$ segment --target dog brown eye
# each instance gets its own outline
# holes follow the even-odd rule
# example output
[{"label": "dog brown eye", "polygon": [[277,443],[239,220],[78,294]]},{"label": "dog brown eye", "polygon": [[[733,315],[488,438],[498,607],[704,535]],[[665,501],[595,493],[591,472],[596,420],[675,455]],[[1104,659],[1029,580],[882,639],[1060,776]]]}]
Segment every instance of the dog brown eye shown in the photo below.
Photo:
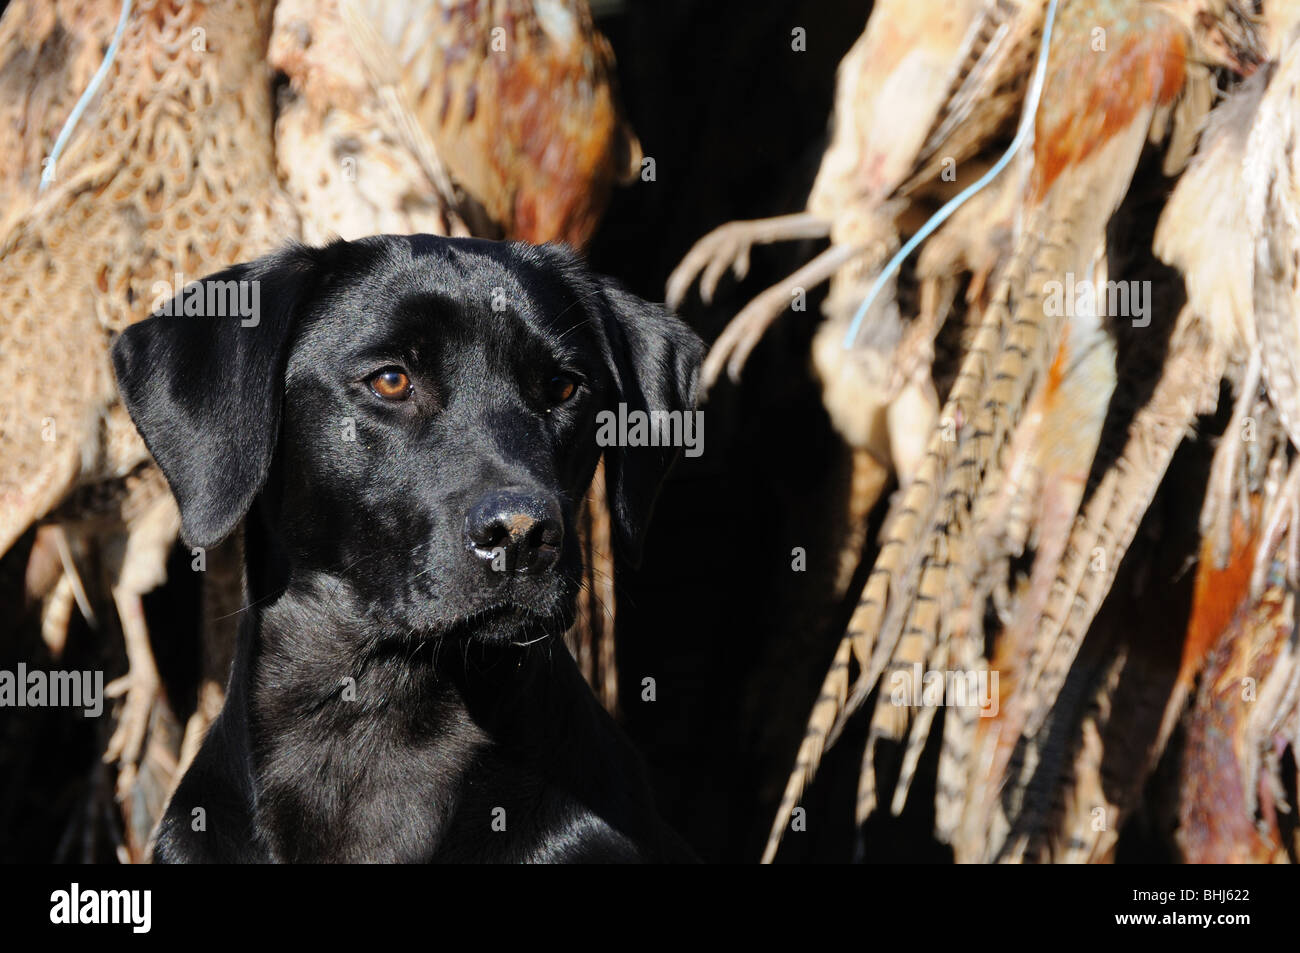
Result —
[{"label": "dog brown eye", "polygon": [[398,401],[407,399],[412,391],[412,386],[409,376],[403,371],[397,368],[389,368],[379,372],[371,377],[369,381],[371,388],[378,396],[387,400]]},{"label": "dog brown eye", "polygon": [[547,383],[547,397],[552,405],[563,403],[571,398],[577,390],[577,382],[572,376],[565,374],[558,374]]}]

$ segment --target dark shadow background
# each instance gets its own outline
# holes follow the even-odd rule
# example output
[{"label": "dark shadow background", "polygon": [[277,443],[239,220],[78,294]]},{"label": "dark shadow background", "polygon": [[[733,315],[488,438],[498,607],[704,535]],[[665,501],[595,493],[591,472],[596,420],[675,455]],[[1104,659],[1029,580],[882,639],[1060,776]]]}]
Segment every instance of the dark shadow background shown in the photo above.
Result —
[{"label": "dark shadow background", "polygon": [[[810,294],[808,312],[782,316],[755,352],[740,385],[719,385],[705,407],[705,454],[680,461],[659,502],[644,570],[619,575],[618,663],[624,723],[651,763],[664,813],[707,860],[757,861],[810,710],[843,627],[831,588],[842,535],[849,462],[846,448],[831,428],[807,356],[821,301]],[[640,295],[661,300],[667,276],[696,240],[721,223],[801,211],[827,142],[837,64],[864,28],[871,2],[668,2],[628,2],[624,12],[601,22],[616,51],[625,106],[647,156],[655,158],[657,178],[618,192],[589,254],[596,268],[618,276]],[[823,783],[805,800],[810,830],[782,851],[782,859],[850,860],[857,755],[828,761]],[[749,299],[808,260],[822,245],[807,242],[755,248],[747,281],[724,280],[712,308],[688,298],[682,315],[710,342]],[[798,545],[807,551],[807,572],[792,572],[790,551]],[[642,678],[655,677],[657,699],[642,702]],[[807,51],[792,50],[792,30],[806,30]],[[928,823],[909,842],[918,847],[928,841]]]}]

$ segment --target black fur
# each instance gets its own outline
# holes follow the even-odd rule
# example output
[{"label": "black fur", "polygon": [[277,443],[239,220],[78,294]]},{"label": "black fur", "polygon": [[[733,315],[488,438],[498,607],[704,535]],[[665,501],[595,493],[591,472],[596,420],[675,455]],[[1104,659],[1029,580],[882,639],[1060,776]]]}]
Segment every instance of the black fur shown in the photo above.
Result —
[{"label": "black fur", "polygon": [[[207,315],[157,314],[123,332],[112,352],[125,403],[177,496],[187,543],[214,546],[244,518],[248,592],[226,704],[167,809],[154,852],[158,861],[655,861],[690,857],[655,813],[639,758],[586,686],[560,638],[574,616],[581,567],[573,516],[597,464],[596,413],[621,401],[636,409],[692,409],[702,344],[680,320],[589,272],[565,249],[423,236],[383,236],[316,249],[297,246],[208,278],[259,283],[257,320]],[[502,490],[558,516],[537,571],[494,572],[467,542],[467,515]],[[674,451],[648,447],[605,449],[617,552],[638,563],[651,506]],[[401,366],[414,382],[410,400],[388,403],[370,389],[370,375],[385,366]],[[575,395],[553,407],[546,385],[560,371],[580,381]]]}]

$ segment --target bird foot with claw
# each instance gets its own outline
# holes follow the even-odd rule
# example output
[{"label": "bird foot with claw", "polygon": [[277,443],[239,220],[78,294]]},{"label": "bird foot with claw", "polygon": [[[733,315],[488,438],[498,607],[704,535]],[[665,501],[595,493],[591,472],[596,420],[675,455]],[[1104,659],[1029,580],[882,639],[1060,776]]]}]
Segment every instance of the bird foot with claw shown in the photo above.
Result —
[{"label": "bird foot with claw", "polygon": [[154,706],[157,700],[160,686],[156,676],[137,674],[133,672],[114,680],[104,690],[109,698],[122,698],[123,702],[114,732],[102,757],[105,763],[116,763],[118,767],[117,793],[120,799],[132,786],[143,751]]},{"label": "bird foot with claw", "polygon": [[700,298],[706,305],[712,302],[719,282],[728,269],[732,270],[737,280],[743,280],[747,276],[750,264],[750,251],[755,244],[767,244],[787,240],[824,237],[829,234],[830,223],[807,212],[765,219],[730,222],[715,229],[695,244],[671,275],[667,284],[666,301],[670,308],[677,309],[697,276],[703,273],[700,283]]}]

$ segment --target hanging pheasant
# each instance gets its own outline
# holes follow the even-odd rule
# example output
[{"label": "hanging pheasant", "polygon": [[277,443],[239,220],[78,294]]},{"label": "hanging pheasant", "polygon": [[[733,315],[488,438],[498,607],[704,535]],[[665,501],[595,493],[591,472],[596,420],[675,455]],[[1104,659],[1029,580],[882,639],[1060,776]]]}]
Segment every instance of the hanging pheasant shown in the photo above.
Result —
[{"label": "hanging pheasant", "polygon": [[1295,808],[1286,795],[1300,780],[1284,766],[1300,749],[1300,668],[1294,642],[1295,596],[1300,583],[1300,485],[1296,350],[1300,337],[1300,274],[1295,261],[1300,242],[1300,153],[1295,145],[1300,102],[1300,30],[1295,9],[1269,8],[1267,43],[1277,56],[1216,110],[1194,167],[1179,184],[1162,219],[1157,251],[1185,272],[1191,300],[1211,318],[1220,351],[1228,356],[1237,402],[1215,457],[1201,522],[1204,535],[1196,582],[1196,596],[1178,676],[1163,718],[1162,737],[1169,736],[1187,704],[1185,753],[1180,770],[1179,847],[1194,862],[1268,862],[1300,856],[1293,818],[1289,842],[1279,817]]},{"label": "hanging pheasant", "polygon": [[[170,715],[159,703],[159,687],[140,597],[161,582],[178,523],[173,501],[117,398],[107,358],[111,337],[189,281],[222,264],[257,256],[297,232],[296,220],[279,191],[272,162],[270,90],[262,60],[270,27],[270,3],[176,3],[142,0],[131,5],[66,3],[55,6],[56,21],[34,49],[38,59],[65,35],[85,36],[86,26],[120,22],[120,32],[101,35],[95,45],[110,44],[103,77],[59,156],[45,155],[46,189],[0,239],[0,374],[11,384],[0,407],[0,439],[6,447],[0,478],[0,553],[37,519],[51,519],[70,540],[68,554],[99,546],[124,639],[130,670],[111,690],[125,698],[104,759],[120,764],[118,790],[129,818],[156,816],[169,791],[173,754],[161,738]],[[5,24],[49,19],[43,4],[16,2],[5,11]],[[129,856],[141,856],[148,827],[128,824]],[[68,103],[69,83],[81,70],[69,75],[50,103]],[[120,19],[104,17],[105,8],[120,10]]]},{"label": "hanging pheasant", "polygon": [[[1122,208],[1148,140],[1161,145],[1167,174],[1183,166],[1211,97],[1210,73],[1201,63],[1247,73],[1258,60],[1257,41],[1244,14],[1230,4],[1208,9],[1140,2],[1097,3],[1078,1],[1047,9],[1052,30],[1029,171],[1020,196],[1018,241],[1005,263],[917,473],[892,505],[876,563],[819,698],[768,845],[769,860],[822,750],[879,685],[863,765],[857,817],[861,823],[877,806],[875,753],[881,740],[901,741],[911,733],[891,808],[901,810],[936,709],[894,697],[883,675],[914,670],[996,671],[1002,678],[999,715],[976,726],[969,710],[948,710],[938,784],[937,833],[968,859],[1003,857],[1009,835],[1017,837],[1009,853],[1023,852],[1032,827],[1021,813],[1025,783],[1044,778],[1045,720],[1154,489],[1194,414],[1212,407],[1219,374],[1197,367],[1204,338],[1194,314],[1155,314],[1169,330],[1169,357],[1155,388],[1135,400],[1123,376],[1135,368],[1116,350],[1135,341],[1117,326],[1134,315],[1110,312],[1098,295],[1063,308],[1062,289],[1075,283],[1103,289],[1114,279]],[[1099,443],[1118,410],[1128,415],[1112,467],[1094,471]],[[989,610],[993,610],[995,658],[982,661]],[[1031,556],[1027,577],[1008,575],[1012,562]]]},{"label": "hanging pheasant", "polygon": [[678,306],[698,275],[706,304],[728,268],[744,278],[753,244],[828,237],[831,247],[740,310],[715,343],[703,367],[702,384],[709,389],[724,372],[735,380],[764,331],[801,295],[827,280],[831,284],[811,352],[831,421],[853,450],[852,492],[843,520],[851,529],[841,551],[838,591],[844,591],[864,547],[868,514],[893,475],[906,485],[924,457],[925,438],[937,419],[939,397],[949,384],[931,373],[937,335],[945,328],[944,348],[969,332],[968,303],[985,300],[984,286],[1014,225],[1006,175],[968,206],[937,235],[918,268],[918,288],[906,288],[907,300],[919,299],[919,314],[900,302],[895,280],[889,279],[852,349],[841,346],[847,327],[902,235],[990,167],[984,153],[1013,123],[1046,0],[968,0],[964,2],[889,2],[875,3],[864,32],[839,65],[831,137],[804,213],[722,226],[696,244],[668,280],[667,301]]},{"label": "hanging pheasant", "polygon": [[[869,334],[850,355],[819,342],[838,338],[889,251],[897,246],[901,223],[937,195],[952,191],[950,171],[985,147],[1011,119],[1023,90],[1023,62],[1030,50],[1045,0],[1024,2],[900,2],[876,3],[866,29],[839,66],[832,135],[804,213],[757,221],[728,223],[695,245],[668,280],[667,301],[676,307],[702,272],[701,295],[707,304],[728,267],[744,278],[753,244],[829,236],[832,247],[748,304],[730,323],[709,354],[702,380],[710,388],[724,370],[735,380],[767,326],[789,307],[793,293],[832,280],[822,337],[813,348],[834,422],[854,446],[867,446],[880,460],[891,460],[893,444],[909,464],[917,454],[903,451],[918,423],[915,417],[893,426],[883,420],[895,397],[894,350],[904,330],[894,302],[884,299]],[[977,235],[956,243],[952,260],[981,241],[989,230],[976,229]]]},{"label": "hanging pheasant", "polygon": [[618,111],[611,48],[595,27],[585,0],[498,0],[488,3],[400,3],[389,0],[279,0],[268,62],[289,80],[275,119],[278,165],[288,192],[303,212],[307,239],[337,234],[347,238],[387,231],[472,232],[534,242],[563,241],[582,249],[591,237],[615,182],[627,182],[640,167],[640,145]]}]

